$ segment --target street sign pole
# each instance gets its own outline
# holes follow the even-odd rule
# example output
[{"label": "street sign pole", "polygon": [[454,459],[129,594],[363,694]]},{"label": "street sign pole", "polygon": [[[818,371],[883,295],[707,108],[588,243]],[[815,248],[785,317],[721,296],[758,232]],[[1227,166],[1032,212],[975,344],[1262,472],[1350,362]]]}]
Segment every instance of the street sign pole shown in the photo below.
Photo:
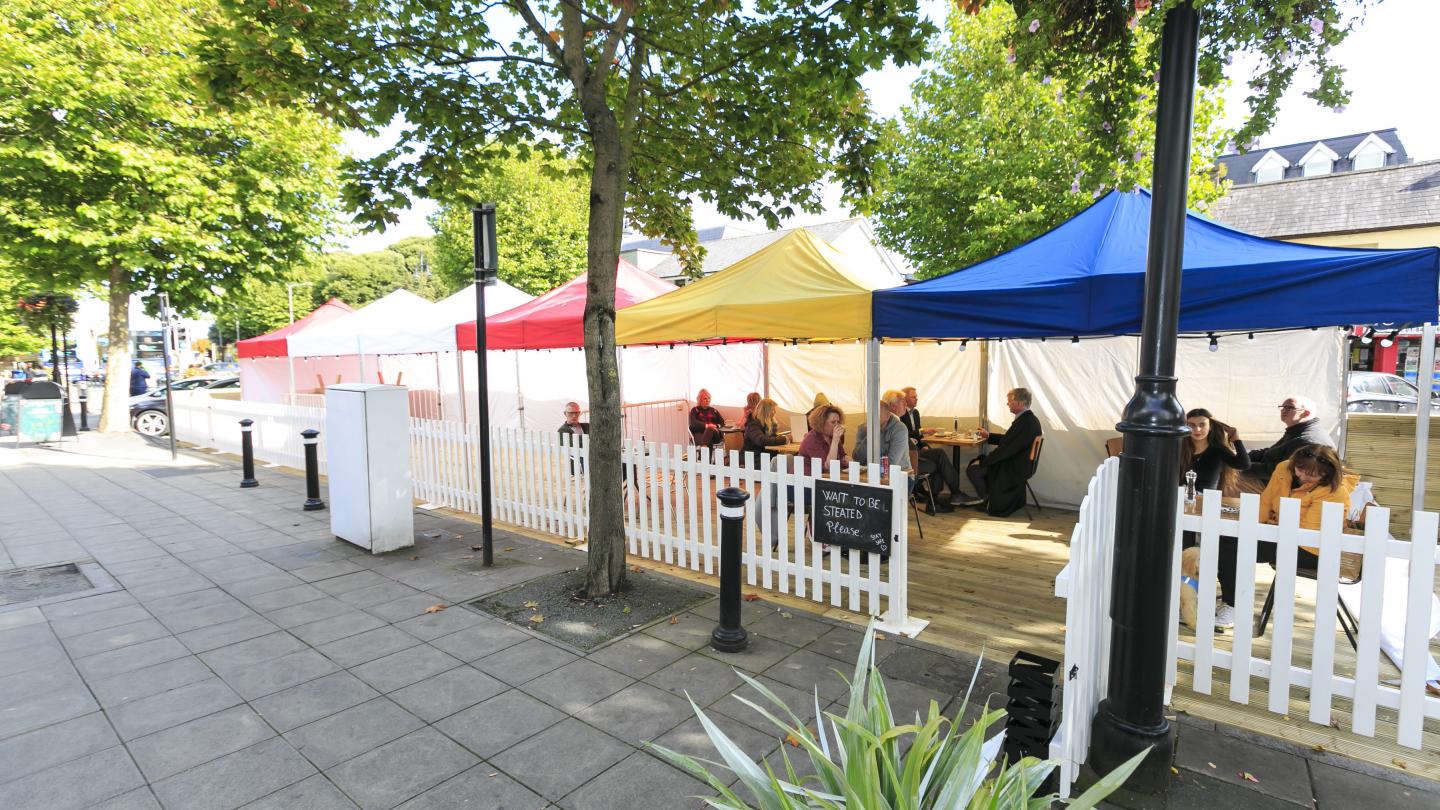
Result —
[{"label": "street sign pole", "polygon": [[482,525],[482,566],[487,567],[493,566],[493,518],[492,514],[489,433],[487,347],[485,308],[485,287],[496,283],[498,276],[496,249],[495,203],[483,203],[473,209],[474,280],[476,293],[476,348],[478,371],[478,409],[480,486]]},{"label": "street sign pole", "polygon": [[167,293],[160,292],[162,333],[162,346],[164,370],[167,424],[170,450],[172,461],[178,458],[176,434],[176,416],[173,400],[173,389],[171,377],[171,341],[173,333],[173,312],[171,311]]}]

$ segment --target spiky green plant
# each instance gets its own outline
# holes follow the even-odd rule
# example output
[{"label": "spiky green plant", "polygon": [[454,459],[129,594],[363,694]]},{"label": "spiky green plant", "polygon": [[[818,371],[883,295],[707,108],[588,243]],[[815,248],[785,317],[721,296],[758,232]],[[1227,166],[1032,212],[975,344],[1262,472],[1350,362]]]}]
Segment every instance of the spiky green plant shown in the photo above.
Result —
[{"label": "spiky green plant", "polygon": [[[1016,762],[998,761],[1004,733],[987,738],[989,730],[1004,719],[1004,710],[989,710],[963,732],[955,720],[942,716],[933,699],[923,722],[898,724],[892,714],[884,680],[874,662],[874,623],[865,634],[849,684],[850,700],[844,716],[820,712],[817,691],[815,705],[816,729],[813,733],[789,707],[763,684],[737,670],[741,678],[788,718],[788,722],[752,700],[737,698],[771,722],[808,755],[815,774],[801,779],[782,744],[785,773],[780,775],[739,748],[692,700],[691,705],[724,763],[703,760],[650,744],[658,754],[710,785],[720,795],[704,799],[713,808],[776,810],[1040,810],[1050,807],[1056,796],[1035,795],[1058,762],[1027,757]],[[1070,808],[1091,808],[1125,782],[1144,756],[1144,751],[1097,782],[1081,796],[1068,802]],[[752,799],[741,799],[712,768],[725,768],[737,775]],[[956,717],[963,715],[979,671],[978,664]]]}]

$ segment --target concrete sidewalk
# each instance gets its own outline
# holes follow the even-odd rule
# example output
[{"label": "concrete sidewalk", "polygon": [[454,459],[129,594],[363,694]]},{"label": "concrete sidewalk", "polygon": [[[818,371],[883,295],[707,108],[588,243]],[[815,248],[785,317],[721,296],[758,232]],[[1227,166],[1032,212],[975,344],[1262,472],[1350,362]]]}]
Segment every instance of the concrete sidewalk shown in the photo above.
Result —
[{"label": "concrete sidewalk", "polygon": [[[303,513],[303,480],[261,469],[258,489],[240,490],[234,462],[189,453],[173,464],[163,448],[134,436],[88,436],[59,450],[0,448],[0,570],[79,562],[97,588],[20,606],[0,604],[0,808],[73,808],[566,808],[696,808],[710,789],[643,749],[646,740],[709,759],[717,758],[684,696],[704,707],[745,750],[779,763],[780,735],[733,697],[749,693],[731,667],[755,674],[803,716],[817,684],[822,710],[843,711],[843,673],[852,668],[860,630],[754,602],[744,607],[753,645],[742,655],[719,655],[706,647],[715,619],[715,600],[586,653],[462,607],[461,603],[552,572],[583,565],[583,553],[497,531],[497,567],[479,568],[477,525],[419,511],[415,549],[376,557],[331,537],[328,512]],[[1359,797],[1391,807],[1440,804],[1433,785],[1364,773],[1231,730],[1182,722],[1172,807],[1352,807]],[[907,716],[936,700],[949,713],[970,679],[975,661],[909,640],[886,639],[877,651],[897,715]],[[976,702],[1003,703],[1005,682],[1000,665],[987,664],[977,687]]]}]

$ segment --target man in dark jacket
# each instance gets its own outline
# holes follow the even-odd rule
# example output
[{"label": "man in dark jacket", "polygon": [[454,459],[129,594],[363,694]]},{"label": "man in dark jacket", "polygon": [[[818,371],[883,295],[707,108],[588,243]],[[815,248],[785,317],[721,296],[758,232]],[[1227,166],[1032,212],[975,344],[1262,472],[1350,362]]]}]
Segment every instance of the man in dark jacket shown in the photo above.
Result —
[{"label": "man in dark jacket", "polygon": [[1031,410],[1031,394],[1025,388],[1016,388],[1007,393],[1007,406],[1015,418],[1009,431],[998,434],[991,434],[983,428],[976,432],[988,443],[997,445],[997,449],[971,463],[966,472],[979,497],[965,503],[968,507],[987,504],[987,513],[997,516],[1009,515],[1024,505],[1026,494],[1025,486],[1031,472],[1031,449],[1035,439],[1042,435],[1041,424]]},{"label": "man in dark jacket", "polygon": [[140,361],[136,360],[131,371],[129,383],[129,395],[134,396],[140,395],[146,393],[149,387],[149,380],[151,375],[143,367]]},{"label": "man in dark jacket", "polygon": [[939,447],[931,447],[925,443],[924,436],[933,429],[922,429],[920,413],[916,407],[918,403],[918,391],[913,386],[901,389],[905,396],[905,413],[900,417],[908,432],[911,446],[918,450],[918,471],[920,478],[938,477],[950,491],[949,500],[938,500],[940,494],[937,489],[933,494],[937,497],[936,509],[945,513],[968,500],[960,490],[958,472],[949,452]]},{"label": "man in dark jacket", "polygon": [[1250,451],[1251,468],[1247,474],[1254,477],[1262,487],[1266,484],[1277,465],[1286,460],[1303,445],[1318,444],[1334,448],[1334,443],[1328,432],[1321,427],[1318,417],[1314,415],[1315,404],[1309,398],[1301,396],[1287,397],[1279,407],[1280,417],[1286,428],[1279,441],[1267,448]]},{"label": "man in dark jacket", "polygon": [[[577,402],[567,402],[564,407],[564,421],[557,431],[561,434],[571,434],[577,436],[588,435],[589,423],[580,421],[581,409]],[[575,474],[575,462],[571,460],[571,473]],[[579,445],[579,438],[574,441]],[[583,470],[583,461],[581,469]]]}]

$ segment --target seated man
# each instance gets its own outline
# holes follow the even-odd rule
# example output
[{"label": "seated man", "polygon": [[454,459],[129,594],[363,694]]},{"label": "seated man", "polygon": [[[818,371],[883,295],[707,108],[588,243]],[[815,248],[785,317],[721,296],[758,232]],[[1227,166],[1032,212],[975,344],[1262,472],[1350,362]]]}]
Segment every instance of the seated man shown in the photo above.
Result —
[{"label": "seated man", "polygon": [[1009,431],[994,435],[982,428],[976,432],[988,443],[998,445],[996,450],[975,460],[967,469],[967,476],[976,490],[978,497],[966,502],[966,507],[987,504],[987,513],[997,516],[1006,516],[1021,508],[1025,501],[1025,486],[1030,470],[1030,451],[1034,440],[1043,433],[1038,419],[1030,409],[1031,395],[1026,388],[1016,388],[1007,393],[1007,407],[1016,416]]},{"label": "seated man", "polygon": [[948,503],[939,500],[939,491],[935,492],[938,510],[949,511],[945,506],[959,506],[967,500],[960,488],[958,472],[949,452],[943,448],[927,446],[922,437],[932,430],[920,428],[921,418],[916,406],[918,402],[918,393],[914,387],[906,387],[902,389],[905,396],[904,404],[906,409],[900,418],[907,428],[911,445],[918,450],[918,475],[923,476],[938,476],[950,492]]},{"label": "seated man", "polygon": [[689,430],[695,445],[702,447],[711,447],[724,441],[720,430],[724,425],[724,419],[718,411],[711,406],[711,394],[704,388],[697,393],[696,405],[689,411]]},{"label": "seated man", "polygon": [[[911,473],[908,432],[898,417],[905,409],[903,392],[888,390],[881,395],[879,412],[880,422],[877,446],[878,457],[873,462],[879,464],[881,459],[888,456],[890,465]],[[862,424],[857,431],[852,458],[862,464],[870,463],[867,459],[867,424]],[[914,488],[915,480],[912,476],[909,487]]]},{"label": "seated man", "polygon": [[1251,479],[1246,489],[1258,491],[1267,484],[1277,466],[1288,459],[1301,447],[1308,444],[1316,444],[1334,448],[1334,442],[1326,431],[1321,427],[1318,417],[1314,414],[1315,406],[1311,399],[1301,396],[1290,396],[1279,406],[1280,418],[1286,428],[1280,440],[1270,447],[1249,452],[1251,468],[1245,475]]}]

